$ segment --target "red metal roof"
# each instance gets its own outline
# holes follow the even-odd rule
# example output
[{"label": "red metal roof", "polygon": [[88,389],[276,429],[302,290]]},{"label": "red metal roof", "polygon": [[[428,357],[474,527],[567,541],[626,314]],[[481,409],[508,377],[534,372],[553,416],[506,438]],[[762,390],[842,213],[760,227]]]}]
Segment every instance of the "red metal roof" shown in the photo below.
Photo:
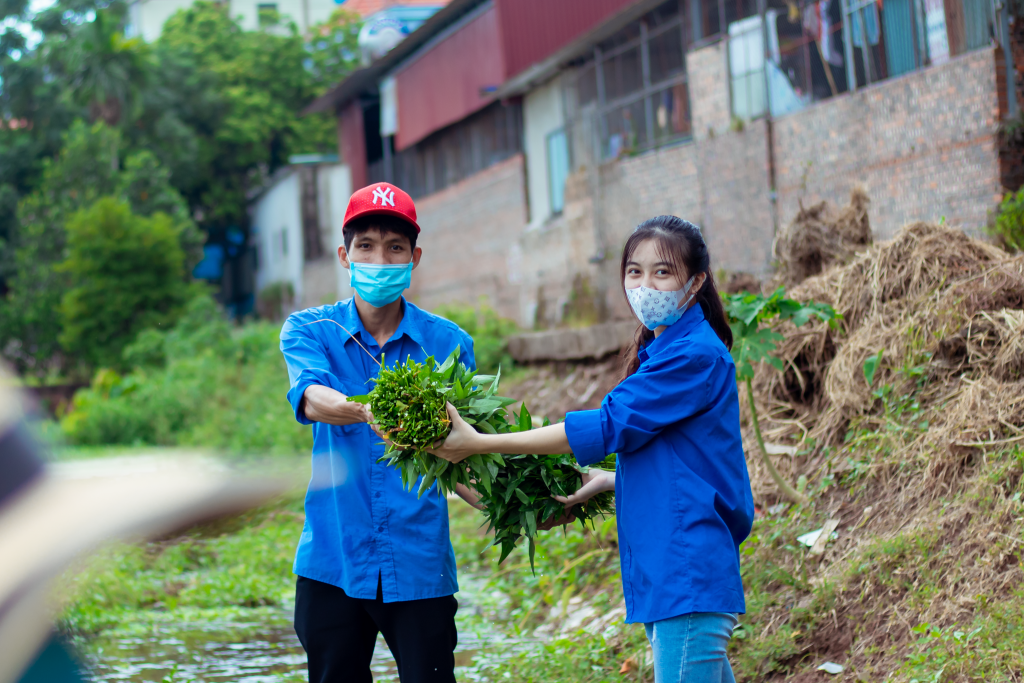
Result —
[{"label": "red metal roof", "polygon": [[396,149],[401,150],[414,144],[433,132],[462,119],[489,103],[494,98],[480,95],[483,88],[497,88],[506,78],[497,9],[492,4],[395,74],[398,105],[398,131],[395,141]]},{"label": "red metal roof", "polygon": [[635,4],[638,0],[495,0],[500,23],[506,73],[506,77],[512,77],[545,58],[626,7]]},{"label": "red metal roof", "polygon": [[448,4],[449,0],[346,0],[339,5],[339,8],[354,12],[365,18],[382,10],[392,7],[429,6],[436,6],[440,7]]}]

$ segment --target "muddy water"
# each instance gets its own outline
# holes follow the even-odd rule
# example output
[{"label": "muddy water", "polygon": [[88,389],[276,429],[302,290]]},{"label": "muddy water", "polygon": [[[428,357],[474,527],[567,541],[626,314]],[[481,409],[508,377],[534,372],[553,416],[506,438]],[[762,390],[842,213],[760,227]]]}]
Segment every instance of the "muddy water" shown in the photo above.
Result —
[{"label": "muddy water", "polygon": [[[253,619],[216,619],[204,621],[163,622],[125,635],[102,636],[84,644],[85,655],[98,682],[166,683],[207,682],[272,683],[307,680],[304,653],[292,628],[290,613],[283,609],[278,611],[253,611]],[[532,646],[530,642],[508,637],[500,624],[488,620],[485,615],[501,611],[502,595],[481,593],[482,584],[464,574],[460,579],[462,590],[457,596],[460,604],[457,619],[459,642],[456,652],[456,677],[461,681],[482,680],[483,671],[500,665],[500,660],[512,653]],[[371,667],[376,682],[399,681],[395,663],[382,637],[378,638]]]}]

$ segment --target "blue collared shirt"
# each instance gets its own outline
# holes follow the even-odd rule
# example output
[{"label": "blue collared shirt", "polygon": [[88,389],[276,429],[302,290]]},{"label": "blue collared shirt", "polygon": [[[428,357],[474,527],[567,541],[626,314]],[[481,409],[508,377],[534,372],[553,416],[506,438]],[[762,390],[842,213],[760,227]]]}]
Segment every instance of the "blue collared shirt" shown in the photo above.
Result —
[{"label": "blue collared shirt", "polygon": [[[385,449],[367,424],[339,426],[310,422],[299,409],[306,387],[315,384],[330,387],[348,396],[364,394],[372,390],[382,354],[388,368],[411,357],[420,363],[429,355],[442,362],[456,346],[461,347],[461,361],[474,368],[472,339],[455,324],[422,310],[404,300],[404,316],[397,330],[382,348],[364,328],[352,299],[294,313],[285,322],[280,337],[291,386],[288,397],[299,423],[313,425],[312,475],[305,501],[306,517],[293,568],[297,575],[338,586],[354,598],[375,599],[379,575],[384,602],[406,601],[451,595],[458,591],[455,559],[449,536],[447,502],[434,486],[417,499],[416,491],[404,491],[399,472],[377,461]],[[348,328],[355,339],[338,325]]]},{"label": "blue collared shirt", "polygon": [[700,306],[694,306],[639,352],[640,368],[605,397],[600,409],[568,413],[565,432],[577,460],[584,465],[594,464],[610,453],[618,453],[615,497],[623,585],[628,622],[652,622],[694,612],[745,612],[738,548],[751,530],[754,513],[752,495],[741,438],[735,367],[730,354],[705,319]]}]

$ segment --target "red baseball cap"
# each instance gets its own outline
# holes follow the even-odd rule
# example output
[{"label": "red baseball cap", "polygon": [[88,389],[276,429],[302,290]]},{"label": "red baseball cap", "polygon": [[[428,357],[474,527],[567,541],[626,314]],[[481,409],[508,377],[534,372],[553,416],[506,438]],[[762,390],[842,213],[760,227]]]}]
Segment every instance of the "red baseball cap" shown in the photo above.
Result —
[{"label": "red baseball cap", "polygon": [[416,209],[412,199],[406,192],[389,183],[382,182],[373,184],[356,191],[350,198],[344,219],[343,227],[358,218],[370,215],[388,215],[403,219],[415,227],[418,235],[420,228],[417,221]]}]

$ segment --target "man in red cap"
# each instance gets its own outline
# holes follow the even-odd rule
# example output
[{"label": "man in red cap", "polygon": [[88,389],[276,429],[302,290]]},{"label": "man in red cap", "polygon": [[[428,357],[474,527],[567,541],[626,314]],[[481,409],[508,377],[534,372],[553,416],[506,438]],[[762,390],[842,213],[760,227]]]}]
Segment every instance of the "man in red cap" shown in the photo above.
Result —
[{"label": "man in red cap", "polygon": [[[382,633],[396,661],[402,683],[454,682],[456,563],[449,538],[447,501],[433,490],[419,497],[403,488],[400,474],[377,461],[385,449],[369,426],[372,416],[364,405],[347,401],[347,396],[369,392],[383,362],[390,366],[408,359],[445,358],[458,346],[463,363],[474,366],[472,339],[455,324],[418,308],[402,296],[421,257],[415,206],[408,194],[389,183],[376,183],[351,195],[343,226],[344,244],[338,247],[339,262],[349,271],[355,297],[338,303],[307,309],[289,316],[279,335],[290,378],[289,400],[299,423],[313,425],[312,475],[305,502],[306,518],[293,569],[297,575],[295,629],[307,654],[310,683],[372,682],[370,663],[378,633]],[[458,493],[473,505],[477,498],[464,487]]]}]

